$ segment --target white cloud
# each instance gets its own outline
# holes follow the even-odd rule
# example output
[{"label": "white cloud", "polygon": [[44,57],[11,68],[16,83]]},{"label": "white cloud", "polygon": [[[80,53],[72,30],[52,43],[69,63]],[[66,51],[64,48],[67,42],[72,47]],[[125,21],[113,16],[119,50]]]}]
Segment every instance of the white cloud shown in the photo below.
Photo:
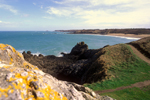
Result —
[{"label": "white cloud", "polygon": [[74,12],[70,9],[69,11],[67,7],[62,9],[61,8],[59,9],[60,8],[49,7],[49,10],[48,8],[47,13],[52,14],[59,16],[69,16]]},{"label": "white cloud", "polygon": [[[111,26],[115,25],[119,27],[122,26],[126,26],[124,27],[131,26],[132,26],[148,24],[150,23],[150,12],[149,14],[150,8],[150,1],[148,0],[108,0],[68,0],[64,0],[60,2],[56,1],[54,2],[58,4],[63,4],[62,6],[58,8],[54,7],[49,7],[47,11],[49,14],[61,17],[77,18],[82,19],[83,23],[87,24],[96,25],[100,25]],[[83,2],[85,3],[81,3],[79,6],[75,5],[75,2]],[[87,5],[88,4],[90,5]]]},{"label": "white cloud", "polygon": [[72,4],[76,2],[77,3],[78,1],[78,4],[82,2],[83,2],[83,5],[86,4],[85,6],[87,6],[88,3],[88,6],[92,6],[103,5],[114,5],[127,3],[131,3],[132,1],[136,1],[134,0],[63,0],[61,1],[54,1],[55,3],[60,4]]},{"label": "white cloud", "polygon": [[49,16],[45,16],[43,18],[48,19],[52,19],[54,18]]},{"label": "white cloud", "polygon": [[40,8],[43,9],[43,5],[42,4]]},{"label": "white cloud", "polygon": [[36,5],[36,3],[33,3],[33,5]]},{"label": "white cloud", "polygon": [[9,22],[4,21],[0,21],[0,25],[5,25],[3,26],[8,25],[13,25]]},{"label": "white cloud", "polygon": [[19,12],[11,6],[9,5],[4,4],[0,4],[0,8],[8,10],[13,13],[16,14]]}]

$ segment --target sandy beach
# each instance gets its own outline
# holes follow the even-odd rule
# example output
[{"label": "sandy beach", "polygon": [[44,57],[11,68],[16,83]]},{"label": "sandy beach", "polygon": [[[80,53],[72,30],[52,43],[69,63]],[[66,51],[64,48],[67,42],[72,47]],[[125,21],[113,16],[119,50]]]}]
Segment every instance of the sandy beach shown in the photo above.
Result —
[{"label": "sandy beach", "polygon": [[113,36],[126,37],[138,38],[142,38],[150,36],[150,34],[144,34],[140,35],[130,34],[118,33],[120,34],[116,33],[110,33],[112,34],[107,34],[107,36]]}]

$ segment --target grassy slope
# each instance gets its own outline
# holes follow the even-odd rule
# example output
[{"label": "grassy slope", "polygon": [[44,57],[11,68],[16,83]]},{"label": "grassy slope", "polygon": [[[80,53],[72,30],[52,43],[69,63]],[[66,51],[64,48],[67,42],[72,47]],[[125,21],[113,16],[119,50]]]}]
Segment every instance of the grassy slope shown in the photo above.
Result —
[{"label": "grassy slope", "polygon": [[150,100],[150,95],[149,97],[150,91],[150,86],[145,87],[140,89],[141,88],[130,88],[122,90],[109,93],[104,93],[100,95],[107,95],[115,99],[120,100]]},{"label": "grassy slope", "polygon": [[83,86],[86,86],[94,90],[99,91],[97,90],[113,89],[117,87],[125,86],[146,80],[149,80],[150,78],[150,65],[143,61],[134,54],[133,53],[131,49],[128,45],[124,44],[117,44],[119,45],[110,46],[105,48],[105,54],[100,57],[101,60],[105,61],[104,67],[106,66],[108,68],[107,73],[111,75],[111,78],[108,79],[102,82],[98,82],[90,84],[86,84]]}]

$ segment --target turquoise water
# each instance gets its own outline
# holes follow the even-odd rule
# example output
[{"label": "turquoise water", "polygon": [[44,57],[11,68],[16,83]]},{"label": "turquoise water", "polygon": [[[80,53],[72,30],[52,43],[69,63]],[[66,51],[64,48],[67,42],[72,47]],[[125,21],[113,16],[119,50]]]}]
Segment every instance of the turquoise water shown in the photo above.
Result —
[{"label": "turquoise water", "polygon": [[129,38],[121,37],[123,38],[117,37],[106,36],[96,35],[92,35],[74,34],[68,34],[61,32],[48,32],[36,31],[38,32],[30,31],[8,31],[1,31],[0,34],[0,43],[12,45],[15,49],[22,53],[24,51],[30,51],[34,54],[40,54],[40,53],[44,55],[51,55],[60,56],[60,52],[66,52],[66,53],[70,52],[73,47],[79,42],[84,41],[89,47],[89,49],[97,49],[102,47],[106,45],[112,45],[120,43],[126,43],[137,40],[138,39],[133,38]]}]

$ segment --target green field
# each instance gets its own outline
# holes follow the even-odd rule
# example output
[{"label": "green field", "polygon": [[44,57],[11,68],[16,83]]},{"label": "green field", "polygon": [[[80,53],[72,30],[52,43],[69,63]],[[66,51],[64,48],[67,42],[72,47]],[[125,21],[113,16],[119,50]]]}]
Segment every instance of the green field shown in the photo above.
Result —
[{"label": "green field", "polygon": [[99,95],[104,95],[105,96],[106,95],[118,100],[150,100],[150,86],[145,87],[140,89],[141,88],[130,88],[126,89],[113,92],[107,93],[103,93]]}]

